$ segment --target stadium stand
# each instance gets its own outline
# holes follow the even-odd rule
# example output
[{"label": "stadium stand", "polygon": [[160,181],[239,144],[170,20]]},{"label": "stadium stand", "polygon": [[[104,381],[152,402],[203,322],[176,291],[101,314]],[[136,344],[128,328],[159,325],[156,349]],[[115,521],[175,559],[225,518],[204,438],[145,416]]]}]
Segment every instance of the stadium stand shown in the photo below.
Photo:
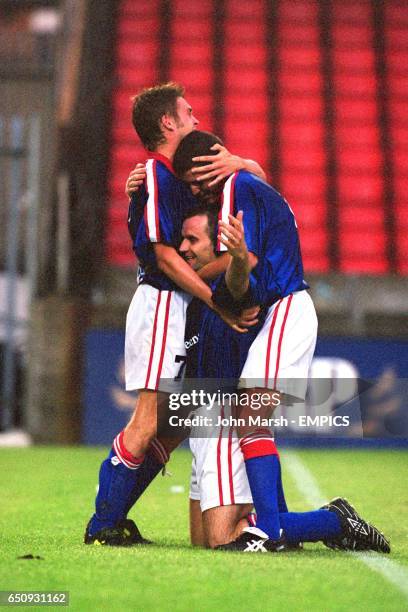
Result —
[{"label": "stadium stand", "polygon": [[194,0],[190,2],[157,0],[134,2],[123,0],[120,5],[116,46],[116,79],[112,97],[111,156],[106,257],[110,264],[121,266],[132,265],[134,261],[128,245],[124,220],[123,190],[126,178],[135,161],[145,157],[130,124],[131,96],[144,86],[168,79],[178,80],[187,86],[187,95],[204,129],[213,130],[221,135],[230,149],[258,160],[268,171],[271,182],[284,193],[294,209],[300,229],[305,266],[308,272],[380,275],[392,272],[407,274],[408,178],[407,130],[408,64],[408,4],[399,0],[386,2],[339,0],[322,3],[312,0],[284,1],[255,0],[248,4],[235,0]]}]

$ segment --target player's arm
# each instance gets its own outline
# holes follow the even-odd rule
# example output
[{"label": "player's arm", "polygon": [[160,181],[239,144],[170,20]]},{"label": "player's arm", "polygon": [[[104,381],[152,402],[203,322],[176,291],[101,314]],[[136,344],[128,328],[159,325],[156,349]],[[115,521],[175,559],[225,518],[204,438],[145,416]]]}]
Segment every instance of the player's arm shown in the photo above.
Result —
[{"label": "player's arm", "polygon": [[213,261],[209,263],[204,266],[197,272],[201,279],[206,281],[210,281],[216,279],[219,275],[224,273],[227,269],[231,258],[228,253],[224,253]]},{"label": "player's arm", "polygon": [[190,267],[182,257],[177,252],[173,247],[156,242],[153,246],[156,257],[158,268],[169,278],[183,290],[201,300],[209,307],[213,310],[232,328],[236,331],[243,333],[247,331],[246,327],[256,324],[257,320],[246,321],[244,328],[241,324],[241,319],[236,315],[215,304],[212,300],[212,292],[210,288]]},{"label": "player's arm", "polygon": [[239,211],[236,217],[229,215],[229,224],[220,220],[219,227],[219,234],[218,238],[222,244],[226,246],[231,257],[225,275],[226,284],[234,300],[240,300],[247,292],[249,288],[249,278],[251,270],[256,266],[258,260],[254,254],[248,251],[245,239],[245,234],[243,222],[243,211]]},{"label": "player's arm", "polygon": [[192,172],[197,175],[197,180],[205,180],[214,179],[209,183],[209,187],[215,185],[233,173],[240,170],[245,170],[257,176],[263,180],[266,180],[266,175],[261,166],[256,161],[242,158],[236,155],[231,154],[225,147],[217,143],[210,148],[218,153],[213,155],[193,157],[193,161],[199,163],[208,162],[208,164],[203,166],[193,167]]}]

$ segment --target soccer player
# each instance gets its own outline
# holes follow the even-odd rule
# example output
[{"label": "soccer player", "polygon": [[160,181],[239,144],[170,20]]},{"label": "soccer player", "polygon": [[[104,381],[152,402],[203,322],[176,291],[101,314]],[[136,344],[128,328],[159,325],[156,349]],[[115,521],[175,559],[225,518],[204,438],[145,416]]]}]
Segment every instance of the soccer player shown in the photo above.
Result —
[{"label": "soccer player", "polygon": [[[95,504],[95,511],[87,526],[84,539],[85,543],[124,545],[144,541],[134,523],[125,517],[135,499],[134,490],[142,480],[145,488],[166,462],[170,451],[156,436],[161,405],[166,405],[169,392],[174,390],[185,353],[184,344],[185,312],[191,296],[197,297],[237,330],[243,331],[236,318],[212,302],[210,289],[180,256],[176,250],[180,243],[182,220],[193,204],[193,199],[186,185],[174,175],[172,161],[176,149],[182,138],[195,129],[198,122],[184,96],[184,89],[173,82],[144,90],[134,99],[132,120],[135,129],[148,152],[146,164],[146,182],[131,202],[129,210],[129,225],[135,251],[140,263],[139,284],[127,314],[125,348],[125,373],[127,390],[138,390],[135,412],[126,428],[115,437],[111,451],[100,467],[99,488]],[[243,167],[263,175],[257,163],[228,155],[221,149],[216,173]],[[139,468],[145,461],[149,468],[138,475]]]},{"label": "soccer player", "polygon": [[[252,512],[252,499],[239,442],[233,427],[214,424],[204,430],[199,427],[193,428],[190,439],[190,446],[194,457],[193,462],[190,493],[190,527],[192,545],[229,549],[223,545],[241,538],[245,538],[245,552],[278,552],[296,547],[300,542],[312,542],[323,541],[328,547],[346,550],[376,550],[380,552],[390,552],[389,543],[379,531],[360,517],[346,500],[337,498],[319,510],[301,513],[288,512],[280,482],[279,518],[282,534],[276,542],[264,538],[256,524],[256,518]],[[223,225],[223,234],[220,238],[232,257],[225,274],[211,284],[216,296],[219,291],[239,308],[245,304],[241,298],[251,292],[249,254],[246,245],[241,210],[236,217],[230,216],[228,225]],[[194,270],[198,271],[216,259],[215,244],[217,217],[213,210],[203,208],[190,212],[183,224],[180,252]],[[205,315],[206,305],[194,299],[190,304],[187,313],[186,339],[187,353],[187,375],[194,377],[197,351],[200,341],[202,319]],[[246,357],[242,349],[238,358],[223,364],[223,373],[232,378],[238,378]],[[195,414],[205,416],[207,411],[205,406]],[[224,326],[226,335],[231,337],[235,334]],[[212,412],[212,423],[216,422]],[[229,343],[224,335],[223,341]]]},{"label": "soccer player", "polygon": [[[316,340],[317,320],[312,301],[306,290],[308,286],[303,277],[303,269],[296,223],[290,207],[280,194],[263,181],[244,171],[231,174],[229,178],[211,188],[206,182],[198,183],[191,171],[193,156],[211,154],[211,146],[220,140],[212,134],[196,131],[182,140],[173,159],[176,173],[190,184],[192,192],[202,201],[220,208],[219,214],[221,230],[228,237],[227,223],[229,214],[235,214],[241,209],[244,213],[252,294],[256,303],[261,304],[267,309],[265,322],[252,343],[240,376],[240,387],[244,389],[247,395],[272,392],[271,396],[279,392],[281,400],[304,398],[308,374]],[[278,498],[279,461],[275,444],[269,431],[265,428],[251,425],[239,429],[241,449],[244,455],[247,473],[258,518],[258,526],[268,540],[278,541],[280,532]],[[225,353],[225,340],[220,346],[220,335],[224,329],[206,310],[201,329],[198,362],[198,375],[207,378],[222,376],[222,362],[227,363],[230,351]],[[244,417],[247,424],[251,409],[240,409],[239,417]],[[246,549],[245,534],[234,545]],[[218,249],[225,249],[224,238],[220,234]],[[273,402],[261,416],[270,416]]]}]

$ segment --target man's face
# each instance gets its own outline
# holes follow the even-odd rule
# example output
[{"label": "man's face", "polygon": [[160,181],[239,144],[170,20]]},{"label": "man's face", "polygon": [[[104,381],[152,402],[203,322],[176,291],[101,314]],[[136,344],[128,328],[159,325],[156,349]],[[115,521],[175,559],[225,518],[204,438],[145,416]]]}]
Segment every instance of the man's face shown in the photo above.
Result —
[{"label": "man's face", "polygon": [[209,185],[212,179],[205,181],[197,181],[197,175],[193,174],[190,169],[183,177],[183,181],[188,184],[193,195],[199,199],[204,205],[213,206],[220,203],[220,198],[224,183],[222,182],[210,188]]},{"label": "man's face", "polygon": [[187,219],[183,222],[182,233],[183,239],[179,249],[181,255],[187,262],[193,270],[198,271],[205,265],[211,262],[216,258],[212,241],[209,235],[207,215],[197,215]]},{"label": "man's face", "polygon": [[175,118],[177,131],[180,138],[180,141],[187,135],[195,129],[199,122],[194,116],[191,107],[188,103],[182,96],[177,99],[176,114]]}]

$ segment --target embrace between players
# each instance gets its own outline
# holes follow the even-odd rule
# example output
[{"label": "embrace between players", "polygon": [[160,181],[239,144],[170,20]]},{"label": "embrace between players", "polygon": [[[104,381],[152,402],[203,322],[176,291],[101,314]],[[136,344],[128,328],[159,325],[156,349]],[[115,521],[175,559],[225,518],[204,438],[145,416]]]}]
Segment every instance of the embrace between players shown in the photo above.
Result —
[{"label": "embrace between players", "polygon": [[[133,100],[133,124],[149,155],[144,167],[141,163],[129,177],[127,189],[132,192],[128,222],[134,250],[140,263],[138,286],[127,314],[125,349],[126,389],[138,391],[135,410],[127,427],[115,437],[110,453],[101,465],[96,507],[85,531],[85,544],[127,545],[147,543],[127,514],[157,474],[163,470],[172,450],[182,441],[185,433],[164,437],[158,422],[171,393],[180,391],[180,369],[187,356],[187,374],[191,378],[234,381],[238,392],[272,397],[260,416],[271,417],[277,395],[282,405],[304,400],[308,373],[316,342],[317,318],[305,283],[295,218],[285,199],[264,181],[265,175],[257,163],[230,154],[215,135],[196,130],[197,122],[180,86],[171,83],[144,90]],[[283,489],[279,457],[270,428],[249,424],[250,406],[218,406],[221,416],[232,410],[244,424],[238,428],[213,425],[203,436],[193,430],[189,445],[194,455],[190,495],[191,543],[224,550],[251,552],[278,552],[299,547],[302,542],[322,541],[333,549],[390,551],[389,543],[377,529],[363,520],[346,500],[339,497],[320,509],[303,513],[288,512]]]}]

